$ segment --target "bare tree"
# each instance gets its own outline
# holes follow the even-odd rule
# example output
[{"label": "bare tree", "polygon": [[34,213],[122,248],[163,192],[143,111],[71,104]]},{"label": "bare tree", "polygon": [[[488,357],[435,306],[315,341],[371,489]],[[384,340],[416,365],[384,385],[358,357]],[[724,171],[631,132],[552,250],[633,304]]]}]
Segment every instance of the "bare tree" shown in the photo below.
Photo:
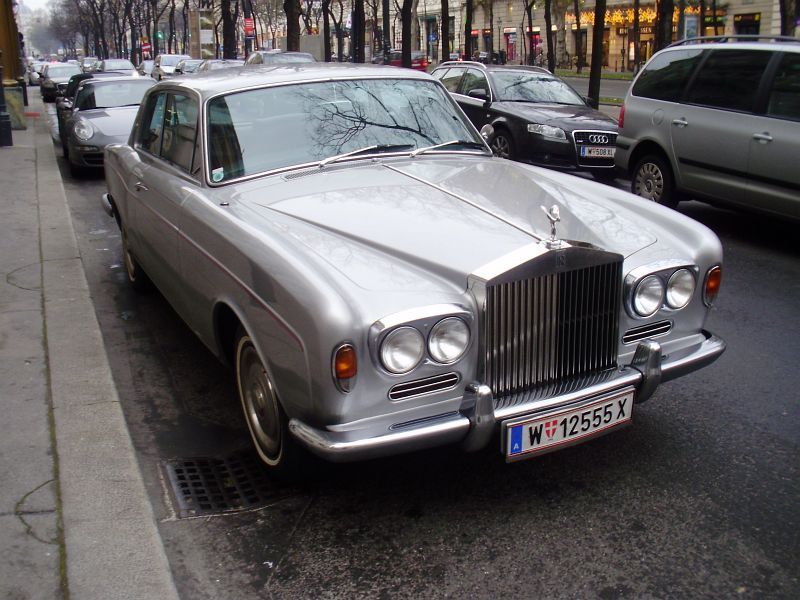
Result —
[{"label": "bare tree", "polygon": [[583,65],[582,44],[581,20],[579,0],[573,0],[576,29],[575,36],[575,44],[576,66],[577,72],[581,74]]},{"label": "bare tree", "polygon": [[592,52],[588,92],[588,96],[593,107],[597,109],[599,105],[600,89],[600,83],[603,60],[603,35],[605,24],[606,0],[596,0],[593,29]]},{"label": "bare tree", "polygon": [[[464,37],[464,52],[467,59],[471,59],[474,51],[472,44],[472,37],[471,33],[474,14],[474,0],[466,0],[465,7],[466,16],[465,20]],[[546,0],[548,3],[550,0]]]},{"label": "bare tree", "polygon": [[552,9],[552,0],[545,0],[545,24],[546,32],[547,54],[548,71],[555,72],[555,65],[554,42],[552,30],[552,17],[551,13]]},{"label": "bare tree", "polygon": [[401,53],[402,67],[411,68],[411,39],[412,13],[415,0],[403,0],[401,10],[402,38],[402,46]]},{"label": "bare tree", "polygon": [[286,17],[286,36],[287,50],[291,51],[295,51],[299,50],[299,44],[300,28],[299,24],[300,14],[300,9],[299,0],[284,0],[283,5]]},{"label": "bare tree", "polygon": [[449,55],[452,50],[450,46],[450,31],[449,27],[450,23],[449,8],[449,4],[448,0],[441,0],[441,14],[440,19],[441,23],[440,28],[440,37],[442,49],[442,60],[449,60]]}]

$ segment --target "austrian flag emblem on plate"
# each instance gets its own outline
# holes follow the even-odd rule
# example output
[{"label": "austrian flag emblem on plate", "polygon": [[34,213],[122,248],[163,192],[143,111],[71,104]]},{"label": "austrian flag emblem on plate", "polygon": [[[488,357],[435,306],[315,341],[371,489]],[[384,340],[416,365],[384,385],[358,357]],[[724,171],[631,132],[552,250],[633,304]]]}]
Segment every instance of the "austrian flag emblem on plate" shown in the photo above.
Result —
[{"label": "austrian flag emblem on plate", "polygon": [[545,423],[545,433],[550,440],[555,434],[557,429],[558,420],[553,420]]}]

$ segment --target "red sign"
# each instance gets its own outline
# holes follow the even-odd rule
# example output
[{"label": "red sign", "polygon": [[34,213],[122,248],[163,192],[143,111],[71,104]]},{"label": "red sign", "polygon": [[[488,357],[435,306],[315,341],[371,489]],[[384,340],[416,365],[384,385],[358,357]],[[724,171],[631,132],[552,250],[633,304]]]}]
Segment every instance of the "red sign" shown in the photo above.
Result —
[{"label": "red sign", "polygon": [[254,18],[244,18],[244,32],[245,36],[249,37],[254,36],[255,29],[254,24]]},{"label": "red sign", "polygon": [[144,52],[149,52],[151,49],[151,44],[148,42],[143,42],[141,45],[141,50]]}]

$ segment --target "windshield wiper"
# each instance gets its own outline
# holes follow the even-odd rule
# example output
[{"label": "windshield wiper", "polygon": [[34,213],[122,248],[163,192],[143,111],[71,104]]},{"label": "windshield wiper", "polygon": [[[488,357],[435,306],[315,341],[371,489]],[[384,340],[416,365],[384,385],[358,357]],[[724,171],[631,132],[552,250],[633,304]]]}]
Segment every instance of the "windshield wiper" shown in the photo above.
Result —
[{"label": "windshield wiper", "polygon": [[406,150],[414,146],[411,144],[379,144],[362,148],[337,155],[326,158],[319,162],[318,166],[321,168],[331,163],[350,157],[370,152],[384,152]]},{"label": "windshield wiper", "polygon": [[461,145],[470,148],[482,149],[485,153],[489,153],[484,144],[467,140],[452,140],[443,143],[417,149],[410,154],[411,158],[426,152],[454,145]]}]

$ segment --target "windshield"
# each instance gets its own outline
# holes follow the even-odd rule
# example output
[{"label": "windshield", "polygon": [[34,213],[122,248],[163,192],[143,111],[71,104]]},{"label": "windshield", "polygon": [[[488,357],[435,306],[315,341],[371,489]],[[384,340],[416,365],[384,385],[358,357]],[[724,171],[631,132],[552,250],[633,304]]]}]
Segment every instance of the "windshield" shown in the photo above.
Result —
[{"label": "windshield", "polygon": [[198,59],[199,60],[188,60],[183,63],[182,69],[184,73],[194,73],[203,61]]},{"label": "windshield", "polygon": [[140,79],[136,80],[98,83],[87,85],[80,89],[76,98],[75,105],[79,110],[85,110],[99,108],[110,108],[114,107],[136,105],[140,104],[144,93],[156,83],[151,80]]},{"label": "windshield", "polygon": [[160,59],[160,66],[174,66],[183,59],[190,58],[184,55],[162,55]]},{"label": "windshield", "polygon": [[118,59],[119,60],[107,60],[103,62],[105,70],[132,70],[136,67],[130,62],[131,61]]},{"label": "windshield", "polygon": [[80,67],[72,65],[56,66],[51,65],[47,67],[46,76],[50,78],[67,78],[73,75],[81,72]]},{"label": "windshield", "polygon": [[263,57],[264,64],[277,64],[300,63],[305,63],[316,62],[311,54],[297,53],[276,53],[272,54],[265,54]]},{"label": "windshield", "polygon": [[314,163],[344,153],[372,146],[401,146],[407,152],[437,144],[457,140],[481,144],[481,137],[464,121],[440,86],[432,81],[401,79],[371,79],[295,84],[234,93],[209,100],[207,113],[208,129],[209,169],[211,180],[216,183],[248,175],[295,165]]},{"label": "windshield", "polygon": [[584,106],[585,102],[580,96],[565,83],[549,74],[530,72],[497,70],[492,73],[498,101],[516,101],[542,103],[551,103]]},{"label": "windshield", "polygon": [[238,60],[226,60],[222,61],[213,61],[208,63],[208,70],[215,70],[233,67],[240,66],[244,65],[244,61]]}]

